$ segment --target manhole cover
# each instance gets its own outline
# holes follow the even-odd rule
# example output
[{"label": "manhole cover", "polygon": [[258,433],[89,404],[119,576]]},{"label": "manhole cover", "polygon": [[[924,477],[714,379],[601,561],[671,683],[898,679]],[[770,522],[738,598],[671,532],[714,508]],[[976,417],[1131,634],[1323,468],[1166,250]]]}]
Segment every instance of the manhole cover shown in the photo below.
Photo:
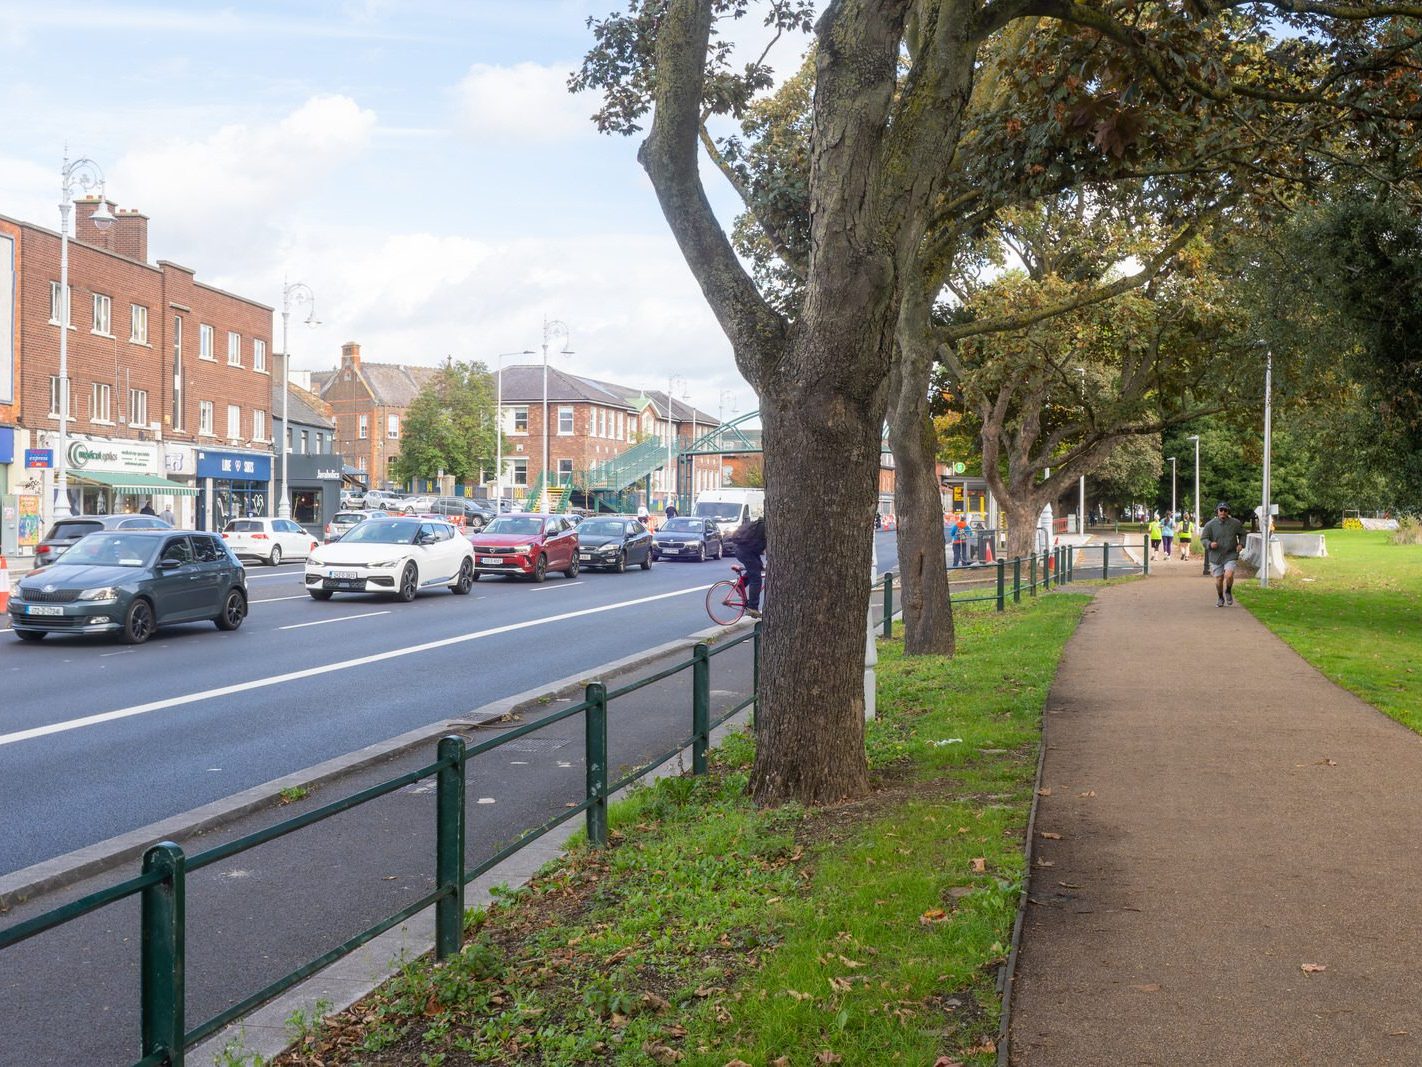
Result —
[{"label": "manhole cover", "polygon": [[571,743],[570,739],[523,737],[508,742],[500,747],[495,751],[521,753],[536,753],[553,751],[565,747]]}]

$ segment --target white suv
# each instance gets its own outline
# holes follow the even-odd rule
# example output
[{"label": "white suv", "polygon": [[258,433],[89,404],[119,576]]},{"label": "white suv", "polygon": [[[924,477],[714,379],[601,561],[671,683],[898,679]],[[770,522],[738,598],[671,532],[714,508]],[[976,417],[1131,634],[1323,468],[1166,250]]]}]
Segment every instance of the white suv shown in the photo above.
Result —
[{"label": "white suv", "polygon": [[230,520],[224,528],[221,536],[233,554],[239,558],[252,558],[261,559],[275,567],[285,559],[306,559],[319,543],[306,529],[289,519],[253,517]]}]

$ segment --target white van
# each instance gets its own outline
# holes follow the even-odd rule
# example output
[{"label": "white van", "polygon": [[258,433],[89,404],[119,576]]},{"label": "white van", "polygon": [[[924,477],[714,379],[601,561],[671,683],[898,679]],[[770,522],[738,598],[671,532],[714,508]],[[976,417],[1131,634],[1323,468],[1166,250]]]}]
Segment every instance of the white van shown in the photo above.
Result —
[{"label": "white van", "polygon": [[724,539],[744,523],[764,515],[765,490],[757,488],[725,488],[704,491],[697,497],[692,510],[692,516],[713,519]]}]

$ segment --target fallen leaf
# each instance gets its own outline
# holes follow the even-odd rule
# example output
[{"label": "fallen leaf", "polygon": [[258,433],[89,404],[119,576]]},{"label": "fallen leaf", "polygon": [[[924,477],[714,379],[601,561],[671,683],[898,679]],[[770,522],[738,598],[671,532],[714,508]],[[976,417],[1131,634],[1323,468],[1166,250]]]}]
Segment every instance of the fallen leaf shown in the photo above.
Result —
[{"label": "fallen leaf", "polygon": [[1040,831],[1039,836],[1044,839],[1049,840],[1061,840],[1061,834],[1054,832]]},{"label": "fallen leaf", "polygon": [[814,1058],[814,1062],[824,1065],[838,1064],[842,1062],[841,1056],[828,1050],[821,1050]]},{"label": "fallen leaf", "polygon": [[802,1002],[815,999],[812,993],[806,993],[791,989],[787,989],[786,993],[798,1002]]},{"label": "fallen leaf", "polygon": [[1085,792],[1079,793],[1078,796],[1084,798],[1093,798],[1097,795],[1094,790],[1090,790]]},{"label": "fallen leaf", "polygon": [[725,1064],[724,1067],[751,1067],[751,1065],[739,1059],[732,1059]]},{"label": "fallen leaf", "polygon": [[684,1054],[678,1050],[648,1041],[643,1047],[643,1051],[647,1053],[652,1059],[661,1064],[671,1064],[679,1062],[684,1058]]},{"label": "fallen leaf", "polygon": [[1337,762],[1330,758],[1326,758],[1315,761],[1315,765],[1333,766],[1337,766]]},{"label": "fallen leaf", "polygon": [[643,994],[643,1001],[650,1007],[656,1010],[665,1010],[671,1007],[670,1003],[665,999],[658,995],[652,992],[647,992]]},{"label": "fallen leaf", "polygon": [[1327,965],[1312,963],[1302,963],[1301,970],[1305,973],[1320,973],[1327,969]]},{"label": "fallen leaf", "polygon": [[791,1062],[788,1056],[781,1056],[771,1061],[770,1067],[791,1067]]},{"label": "fallen leaf", "polygon": [[863,963],[846,957],[842,955],[837,955],[838,960],[843,964],[851,969],[863,967]]},{"label": "fallen leaf", "polygon": [[1037,795],[1046,797],[1052,795],[1052,787],[1044,787],[1044,788],[1037,790]]},{"label": "fallen leaf", "polygon": [[981,1053],[991,1054],[997,1052],[997,1047],[994,1041],[990,1040],[985,1040],[979,1045],[966,1051],[971,1055]]},{"label": "fallen leaf", "polygon": [[1156,992],[1160,990],[1160,985],[1155,983],[1132,984],[1133,989],[1144,992]]},{"label": "fallen leaf", "polygon": [[1039,859],[1035,861],[1035,866],[1042,868],[1051,868],[1055,866],[1055,862],[1053,861]]},{"label": "fallen leaf", "polygon": [[923,925],[929,925],[933,923],[942,922],[947,919],[947,914],[943,909],[937,908],[933,908],[928,910],[921,914],[919,922]]},{"label": "fallen leaf", "polygon": [[934,1062],[932,1067],[963,1067],[961,1061],[953,1059],[945,1055],[938,1057]]},{"label": "fallen leaf", "polygon": [[972,859],[971,864],[973,873],[986,873],[986,860],[982,857]]}]

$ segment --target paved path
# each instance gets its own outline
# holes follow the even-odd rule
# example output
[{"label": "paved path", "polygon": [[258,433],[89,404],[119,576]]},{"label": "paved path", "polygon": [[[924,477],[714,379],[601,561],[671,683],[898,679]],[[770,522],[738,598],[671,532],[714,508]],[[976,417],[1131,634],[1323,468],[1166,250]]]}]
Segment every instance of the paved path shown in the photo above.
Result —
[{"label": "paved path", "polygon": [[1102,589],[1066,651],[1049,700],[1037,854],[1014,1001],[1011,1062],[1018,1067],[1422,1064],[1422,1010],[1417,925],[1422,897],[1422,739],[1326,681],[1240,607],[1221,610],[1198,562],[1155,565],[1150,580]]}]

